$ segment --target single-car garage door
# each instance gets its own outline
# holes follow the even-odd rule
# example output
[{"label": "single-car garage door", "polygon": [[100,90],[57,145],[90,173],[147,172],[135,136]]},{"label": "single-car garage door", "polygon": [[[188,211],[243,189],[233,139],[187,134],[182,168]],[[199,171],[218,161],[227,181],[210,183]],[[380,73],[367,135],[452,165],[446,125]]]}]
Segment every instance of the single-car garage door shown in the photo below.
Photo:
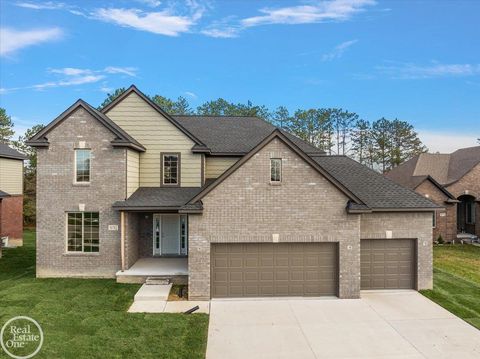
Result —
[{"label": "single-car garage door", "polygon": [[415,240],[411,239],[363,239],[361,242],[361,289],[415,289],[416,260]]},{"label": "single-car garage door", "polygon": [[336,243],[265,243],[237,244],[230,243],[226,244],[212,244],[211,251],[211,296],[215,298],[236,297],[298,296],[321,296],[337,295],[338,287],[338,255]]}]

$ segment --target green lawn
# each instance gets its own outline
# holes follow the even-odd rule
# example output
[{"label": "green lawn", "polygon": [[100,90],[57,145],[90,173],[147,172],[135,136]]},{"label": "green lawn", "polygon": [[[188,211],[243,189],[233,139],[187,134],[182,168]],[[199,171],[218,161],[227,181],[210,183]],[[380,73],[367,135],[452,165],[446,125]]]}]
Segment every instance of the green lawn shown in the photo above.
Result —
[{"label": "green lawn", "polygon": [[[13,249],[4,249],[3,257],[0,261],[0,327],[10,318],[20,315],[30,316],[39,322],[43,329],[45,336],[43,348],[35,358],[160,358],[205,358],[208,323],[208,316],[204,314],[132,314],[126,312],[131,303],[139,285],[117,284],[115,280],[95,279],[35,279],[35,232],[26,231],[24,247]],[[0,358],[6,357],[0,346]]]},{"label": "green lawn", "polygon": [[434,289],[422,291],[423,294],[459,317],[480,329],[480,248],[472,245],[446,245],[442,246],[434,246]]}]

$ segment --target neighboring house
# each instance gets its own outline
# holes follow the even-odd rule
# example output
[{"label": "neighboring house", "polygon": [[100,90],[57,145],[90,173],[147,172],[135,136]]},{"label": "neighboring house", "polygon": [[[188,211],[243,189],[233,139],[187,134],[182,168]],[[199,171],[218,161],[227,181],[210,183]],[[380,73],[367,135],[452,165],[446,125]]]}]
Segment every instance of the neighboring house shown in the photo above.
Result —
[{"label": "neighboring house", "polygon": [[386,176],[397,183],[413,190],[440,205],[445,206],[446,210],[437,212],[433,219],[433,239],[437,240],[440,234],[445,241],[452,241],[457,238],[457,233],[468,233],[480,236],[480,146],[460,149],[450,154],[436,154],[424,153],[416,156],[388,172]]},{"label": "neighboring house", "polygon": [[132,85],[126,92],[99,112],[80,99],[28,142],[38,150],[37,192],[37,277],[117,277],[118,281],[141,281],[150,276],[165,276],[177,281],[188,281],[190,299],[208,299],[213,297],[298,296],[336,295],[342,298],[359,298],[361,289],[432,288],[432,212],[440,208],[433,202],[386,179],[381,175],[346,157],[326,155],[320,150],[258,118],[246,117],[172,116],[166,113]]},{"label": "neighboring house", "polygon": [[23,241],[23,162],[26,157],[6,144],[0,142],[0,237],[8,237],[9,245],[22,245]]}]

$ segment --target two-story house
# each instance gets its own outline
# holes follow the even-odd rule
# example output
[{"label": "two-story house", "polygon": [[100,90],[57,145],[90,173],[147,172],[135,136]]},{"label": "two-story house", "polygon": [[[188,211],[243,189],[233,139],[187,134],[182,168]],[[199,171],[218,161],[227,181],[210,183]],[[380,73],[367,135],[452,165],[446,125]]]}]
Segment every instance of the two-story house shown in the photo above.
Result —
[{"label": "two-story house", "polygon": [[23,241],[23,161],[26,159],[24,155],[4,143],[0,143],[0,238],[3,238],[4,244],[8,242],[8,245],[15,246],[22,245]]},{"label": "two-story house", "polygon": [[381,175],[344,156],[329,156],[294,136],[255,117],[170,116],[135,87],[131,87],[100,112],[80,99],[30,140],[38,154],[37,197],[37,277],[117,277],[118,281],[143,281],[150,276],[161,276],[188,283],[190,299],[208,299],[212,297],[300,296],[336,295],[342,298],[358,298],[361,289],[432,288],[432,212],[440,208],[429,200],[386,179]]}]

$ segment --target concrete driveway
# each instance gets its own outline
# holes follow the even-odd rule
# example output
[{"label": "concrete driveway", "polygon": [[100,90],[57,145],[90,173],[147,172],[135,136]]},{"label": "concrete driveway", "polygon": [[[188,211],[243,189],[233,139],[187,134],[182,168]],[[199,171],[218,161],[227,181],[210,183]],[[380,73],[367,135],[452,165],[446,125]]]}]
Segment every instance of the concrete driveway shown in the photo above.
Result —
[{"label": "concrete driveway", "polygon": [[213,300],[211,306],[207,353],[207,359],[262,358],[299,358],[303,359],[318,358],[460,358],[480,358],[480,332],[476,329],[416,292],[412,291],[399,291],[397,292],[362,292],[362,298],[357,300],[323,299]]}]

